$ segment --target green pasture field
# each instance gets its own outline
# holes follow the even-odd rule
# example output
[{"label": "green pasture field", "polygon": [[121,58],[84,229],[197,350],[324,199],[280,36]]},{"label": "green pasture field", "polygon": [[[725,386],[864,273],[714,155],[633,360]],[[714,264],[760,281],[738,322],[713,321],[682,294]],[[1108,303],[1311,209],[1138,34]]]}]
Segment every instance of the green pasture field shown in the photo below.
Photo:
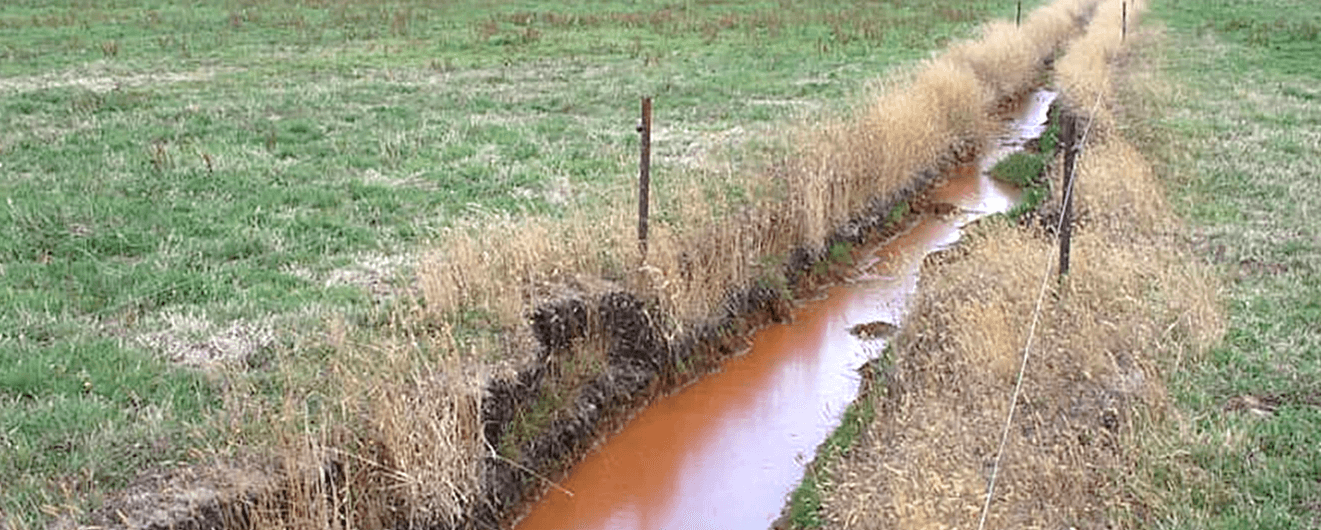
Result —
[{"label": "green pasture field", "polygon": [[[413,259],[436,235],[455,222],[490,215],[559,215],[628,196],[636,163],[638,97],[656,96],[656,186],[663,201],[665,178],[715,165],[746,170],[747,145],[775,146],[784,123],[818,114],[847,112],[871,79],[970,33],[987,17],[1013,18],[1014,2],[989,0],[832,2],[715,1],[487,2],[230,0],[217,2],[7,0],[0,8],[0,430],[0,526],[39,527],[58,517],[77,521],[142,469],[185,463],[224,450],[245,416],[227,413],[232,378],[251,379],[277,399],[291,366],[314,367],[326,351],[306,346],[332,316],[367,325],[392,293],[406,291]],[[225,370],[196,368],[219,362]]]},{"label": "green pasture field", "polygon": [[1199,256],[1222,272],[1229,327],[1223,342],[1197,363],[1184,362],[1168,383],[1180,409],[1177,432],[1156,433],[1143,474],[1157,493],[1155,509],[1144,521],[1154,528],[1321,528],[1321,36],[1321,3],[1295,0],[1200,1],[1168,0],[1153,3],[1153,19],[1166,25],[1166,41],[1153,56],[1176,90],[1150,119],[1169,136],[1147,146],[1159,153],[1163,173],[1176,176],[1173,200],[1190,225]]}]

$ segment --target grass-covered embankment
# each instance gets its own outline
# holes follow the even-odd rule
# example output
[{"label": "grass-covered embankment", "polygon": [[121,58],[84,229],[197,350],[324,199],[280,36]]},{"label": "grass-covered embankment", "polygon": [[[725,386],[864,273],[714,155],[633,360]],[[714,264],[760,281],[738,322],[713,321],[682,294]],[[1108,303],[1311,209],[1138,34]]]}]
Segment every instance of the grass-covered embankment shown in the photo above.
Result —
[{"label": "grass-covered embankment", "polygon": [[1126,98],[1135,129],[1172,191],[1172,207],[1184,217],[1199,260],[1218,272],[1228,325],[1224,339],[1203,357],[1172,359],[1167,382],[1176,411],[1169,424],[1153,428],[1145,437],[1139,493],[1151,509],[1137,519],[1153,528],[1315,528],[1321,525],[1321,216],[1321,43],[1321,4],[1283,0],[1253,0],[1241,2],[1153,2],[1152,17],[1164,27],[1139,41],[1141,52],[1132,62]]}]

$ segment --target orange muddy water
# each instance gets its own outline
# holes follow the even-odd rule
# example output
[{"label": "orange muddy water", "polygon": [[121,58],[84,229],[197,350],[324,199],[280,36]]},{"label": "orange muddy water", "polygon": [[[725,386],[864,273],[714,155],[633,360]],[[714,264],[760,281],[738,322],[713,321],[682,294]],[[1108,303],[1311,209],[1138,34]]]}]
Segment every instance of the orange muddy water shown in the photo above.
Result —
[{"label": "orange muddy water", "polygon": [[1044,130],[1047,109],[1055,94],[1043,91],[1031,96],[978,163],[957,169],[931,191],[934,202],[955,205],[955,214],[923,217],[909,230],[865,254],[852,281],[829,289],[823,298],[804,303],[794,311],[792,322],[768,326],[753,335],[749,352],[726,361],[720,370],[670,395],[658,399],[574,467],[560,485],[573,495],[551,488],[515,528],[522,530],[608,529],[623,530],[767,528],[778,515],[814,453],[859,390],[858,367],[882,351],[885,341],[855,338],[848,330],[854,325],[879,321],[899,325],[915,288],[923,257],[957,242],[960,227],[980,217],[1012,208],[1020,192],[986,176],[986,170]]}]

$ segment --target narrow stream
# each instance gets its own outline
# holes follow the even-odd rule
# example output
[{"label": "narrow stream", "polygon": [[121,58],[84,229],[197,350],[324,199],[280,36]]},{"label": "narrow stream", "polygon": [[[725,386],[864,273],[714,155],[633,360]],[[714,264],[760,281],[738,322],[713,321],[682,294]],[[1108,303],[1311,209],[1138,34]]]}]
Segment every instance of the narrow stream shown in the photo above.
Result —
[{"label": "narrow stream", "polygon": [[838,422],[842,410],[855,398],[860,381],[855,369],[884,348],[884,340],[862,340],[849,333],[851,326],[878,321],[894,324],[901,322],[916,286],[922,260],[927,254],[950,246],[959,240],[961,227],[981,217],[1010,209],[1021,198],[1018,190],[987,177],[987,169],[1044,131],[1048,108],[1056,94],[1043,90],[1028,96],[1013,119],[1005,122],[1004,132],[975,164],[957,169],[932,191],[933,202],[955,205],[955,214],[922,217],[912,228],[868,253],[853,281],[829,289],[824,298],[808,302],[795,310],[792,322],[770,326],[755,333],[748,353],[726,361],[721,370],[671,395],[658,399],[572,469],[561,485],[574,495],[551,489],[517,526],[519,530],[608,529],[769,528],[817,447]]}]

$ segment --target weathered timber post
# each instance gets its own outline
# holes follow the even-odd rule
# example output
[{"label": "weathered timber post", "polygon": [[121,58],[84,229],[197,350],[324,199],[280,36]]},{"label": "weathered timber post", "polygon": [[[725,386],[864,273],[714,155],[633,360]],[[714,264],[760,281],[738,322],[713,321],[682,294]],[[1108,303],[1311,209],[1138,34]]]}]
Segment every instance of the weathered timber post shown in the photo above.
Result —
[{"label": "weathered timber post", "polygon": [[1063,206],[1059,229],[1059,274],[1062,278],[1069,272],[1069,266],[1072,224],[1072,201],[1075,173],[1076,156],[1079,148],[1077,134],[1077,118],[1073,113],[1066,110],[1060,113],[1061,125],[1061,133],[1064,150],[1063,181],[1062,194]]},{"label": "weathered timber post", "polygon": [[1016,26],[1021,26],[1022,1],[1023,0],[1018,0],[1017,4],[1016,17]]},{"label": "weathered timber post", "polygon": [[1121,41],[1126,40],[1127,26],[1127,2],[1128,1],[1124,0],[1121,5]]},{"label": "weathered timber post", "polygon": [[642,259],[645,263],[647,251],[648,217],[649,213],[649,189],[650,155],[652,101],[650,97],[643,97],[641,101],[641,121],[637,128],[641,135],[639,168],[638,241],[639,248]]}]

